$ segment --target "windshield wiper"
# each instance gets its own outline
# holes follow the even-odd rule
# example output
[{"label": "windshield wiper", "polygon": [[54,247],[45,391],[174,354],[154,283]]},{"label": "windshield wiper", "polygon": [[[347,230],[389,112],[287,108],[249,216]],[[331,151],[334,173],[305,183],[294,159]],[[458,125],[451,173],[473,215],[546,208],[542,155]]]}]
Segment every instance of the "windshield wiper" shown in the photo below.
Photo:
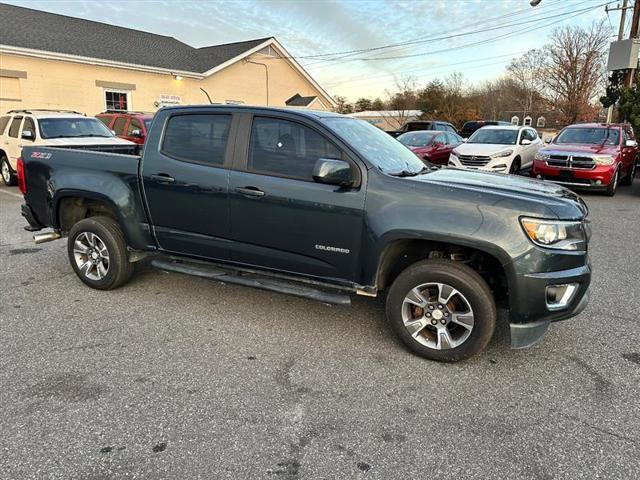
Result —
[{"label": "windshield wiper", "polygon": [[389,173],[389,175],[399,177],[411,177],[427,173],[431,171],[431,167],[424,166],[418,171],[414,171],[402,170],[398,172],[393,172]]}]

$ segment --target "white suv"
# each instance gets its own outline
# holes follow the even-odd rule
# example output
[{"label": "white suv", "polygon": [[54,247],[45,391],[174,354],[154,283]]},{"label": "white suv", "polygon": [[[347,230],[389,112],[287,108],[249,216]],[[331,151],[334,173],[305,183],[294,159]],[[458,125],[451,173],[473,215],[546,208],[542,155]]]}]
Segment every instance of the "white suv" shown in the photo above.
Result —
[{"label": "white suv", "polygon": [[504,173],[518,173],[523,169],[531,168],[536,153],[543,145],[535,129],[528,126],[501,126],[486,126],[479,129],[464,143],[454,149],[449,157],[449,165],[461,168]]},{"label": "white suv", "polygon": [[95,118],[86,116],[77,112],[54,110],[12,110],[0,118],[0,170],[2,178],[5,184],[10,186],[16,184],[16,173],[17,160],[21,154],[22,146],[38,146],[80,148],[105,151],[111,151],[115,153],[136,153],[137,146],[133,143],[119,138],[101,122]]}]

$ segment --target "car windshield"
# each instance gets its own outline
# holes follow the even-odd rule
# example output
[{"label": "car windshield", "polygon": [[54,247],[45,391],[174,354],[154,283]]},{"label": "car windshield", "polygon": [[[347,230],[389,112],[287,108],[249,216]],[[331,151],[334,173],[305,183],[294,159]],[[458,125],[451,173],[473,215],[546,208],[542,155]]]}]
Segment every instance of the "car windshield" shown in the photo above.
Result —
[{"label": "car windshield", "polygon": [[600,144],[615,145],[619,144],[620,138],[620,131],[616,128],[605,128],[598,127],[594,128],[569,128],[562,131],[552,143],[559,144]]},{"label": "car windshield", "polygon": [[405,133],[396,138],[397,140],[406,146],[411,147],[422,147],[428,145],[432,140],[439,132],[429,131],[423,131],[419,132],[413,132]]},{"label": "car windshield", "polygon": [[504,129],[482,128],[474,133],[469,139],[467,143],[484,144],[516,145],[518,130],[512,129]]},{"label": "car windshield", "polygon": [[57,138],[96,137],[113,137],[112,133],[100,120],[93,118],[46,118],[38,120],[41,136],[46,139]]},{"label": "car windshield", "polygon": [[419,173],[424,169],[425,165],[417,156],[395,139],[378,128],[364,121],[358,119],[329,117],[324,119],[324,123],[337,135],[353,147],[372,164],[383,172],[390,174],[397,174],[402,172]]}]

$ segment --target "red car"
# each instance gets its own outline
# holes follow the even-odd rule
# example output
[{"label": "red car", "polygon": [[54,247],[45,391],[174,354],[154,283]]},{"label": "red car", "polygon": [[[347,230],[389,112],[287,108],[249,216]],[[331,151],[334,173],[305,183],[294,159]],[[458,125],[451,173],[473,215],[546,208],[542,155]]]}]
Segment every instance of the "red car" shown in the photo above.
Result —
[{"label": "red car", "polygon": [[463,139],[458,135],[451,132],[427,130],[403,133],[396,139],[411,150],[421,159],[427,164],[447,165],[451,153],[454,148],[462,143]]},{"label": "red car", "polygon": [[109,128],[114,131],[117,136],[140,145],[144,144],[148,131],[150,128],[153,117],[153,113],[135,112],[104,112],[95,116]]},{"label": "red car", "polygon": [[533,177],[552,181],[569,187],[602,190],[611,196],[615,194],[618,184],[631,185],[635,176],[638,146],[632,127],[628,124],[613,124],[591,123],[571,125],[562,130],[549,145],[539,150],[535,158],[531,173]]}]

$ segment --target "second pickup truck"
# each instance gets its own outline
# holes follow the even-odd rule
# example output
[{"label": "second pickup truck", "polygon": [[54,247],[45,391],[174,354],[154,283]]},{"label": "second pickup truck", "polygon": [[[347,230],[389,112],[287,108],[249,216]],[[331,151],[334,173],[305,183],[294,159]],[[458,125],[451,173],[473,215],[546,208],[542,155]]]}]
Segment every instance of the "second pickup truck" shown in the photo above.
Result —
[{"label": "second pickup truck", "polygon": [[496,305],[509,308],[512,347],[527,347],[541,339],[551,322],[575,316],[586,306],[591,274],[587,251],[589,232],[586,206],[577,195],[560,186],[529,179],[453,169],[432,170],[400,143],[366,122],[332,113],[235,106],[192,106],[161,109],[155,116],[142,157],[51,148],[25,148],[18,164],[19,185],[26,201],[21,210],[31,231],[51,227],[53,231],[35,236],[41,241],[68,236],[68,258],[79,279],[94,289],[111,289],[125,284],[133,273],[133,263],[147,257],[159,268],[337,303],[348,303],[350,293],[374,297],[385,292],[388,323],[403,343],[416,354],[439,361],[458,361],[481,351],[492,337],[496,323]]}]

